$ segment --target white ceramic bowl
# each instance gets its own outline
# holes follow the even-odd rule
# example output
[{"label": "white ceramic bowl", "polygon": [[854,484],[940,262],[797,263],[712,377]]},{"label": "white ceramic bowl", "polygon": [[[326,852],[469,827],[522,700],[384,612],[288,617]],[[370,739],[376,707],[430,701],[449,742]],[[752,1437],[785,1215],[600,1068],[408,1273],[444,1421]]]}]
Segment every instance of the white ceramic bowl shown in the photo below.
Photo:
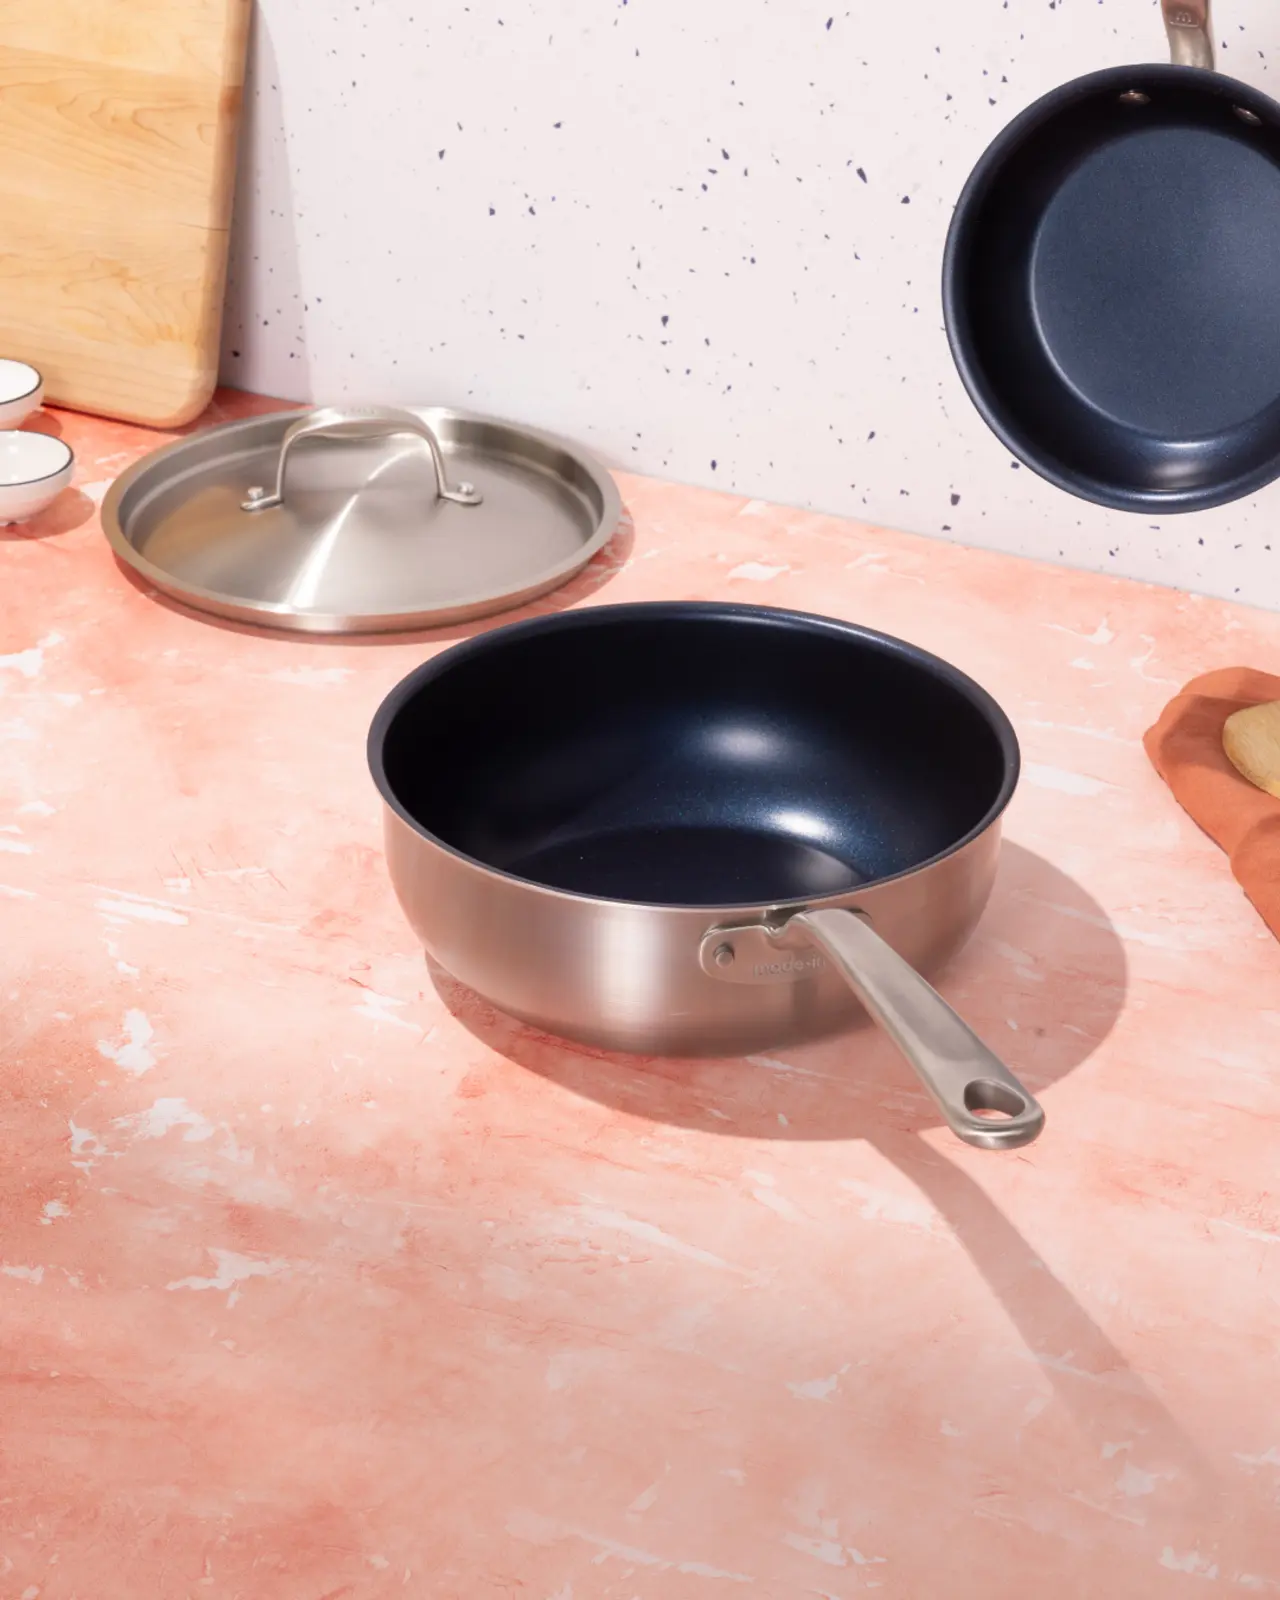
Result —
[{"label": "white ceramic bowl", "polygon": [[0,430],[17,428],[24,419],[41,406],[43,399],[43,381],[41,373],[27,363],[10,359],[0,359]]},{"label": "white ceramic bowl", "polygon": [[24,521],[45,509],[71,481],[74,469],[74,457],[71,448],[57,437],[39,431],[0,431],[0,526]]}]

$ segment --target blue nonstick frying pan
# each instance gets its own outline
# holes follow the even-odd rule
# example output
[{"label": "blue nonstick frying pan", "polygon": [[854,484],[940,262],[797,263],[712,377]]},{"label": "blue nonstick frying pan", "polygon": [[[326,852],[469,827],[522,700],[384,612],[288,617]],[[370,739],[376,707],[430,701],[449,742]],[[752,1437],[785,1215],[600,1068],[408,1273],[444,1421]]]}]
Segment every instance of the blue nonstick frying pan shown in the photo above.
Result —
[{"label": "blue nonstick frying pan", "polygon": [[1079,78],[1045,95],[1014,120],[985,151],[960,196],[947,239],[943,275],[944,318],[957,368],[980,414],[1014,455],[1054,485],[1104,506],[1148,514],[1196,511],[1243,497],[1280,475],[1280,105],[1259,91],[1215,71],[1208,0],[1162,0],[1173,64],[1118,67]]}]

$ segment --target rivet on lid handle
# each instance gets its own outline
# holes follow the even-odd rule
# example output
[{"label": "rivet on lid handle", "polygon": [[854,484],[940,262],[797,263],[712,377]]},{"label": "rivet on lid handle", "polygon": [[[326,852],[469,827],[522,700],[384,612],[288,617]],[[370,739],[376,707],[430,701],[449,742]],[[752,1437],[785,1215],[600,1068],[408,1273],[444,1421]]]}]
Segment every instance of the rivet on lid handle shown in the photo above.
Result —
[{"label": "rivet on lid handle", "polygon": [[432,428],[421,417],[406,409],[387,407],[324,407],[304,416],[290,426],[283,436],[277,465],[275,490],[271,492],[261,486],[251,487],[240,509],[251,513],[279,507],[284,501],[286,465],[291,451],[297,443],[309,438],[354,436],[362,438],[409,434],[423,439],[429,447],[435,472],[437,498],[470,507],[480,504],[483,497],[471,483],[450,484],[439,442]]}]

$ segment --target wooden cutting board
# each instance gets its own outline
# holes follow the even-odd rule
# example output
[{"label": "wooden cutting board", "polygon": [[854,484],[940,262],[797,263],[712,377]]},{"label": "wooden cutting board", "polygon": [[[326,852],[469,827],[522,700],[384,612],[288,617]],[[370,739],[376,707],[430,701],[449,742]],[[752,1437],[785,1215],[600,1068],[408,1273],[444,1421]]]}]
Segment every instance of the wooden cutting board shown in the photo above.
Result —
[{"label": "wooden cutting board", "polygon": [[29,361],[45,375],[47,399],[59,404],[154,426],[175,426],[200,413],[215,387],[240,104],[251,0],[0,0],[0,355]]}]

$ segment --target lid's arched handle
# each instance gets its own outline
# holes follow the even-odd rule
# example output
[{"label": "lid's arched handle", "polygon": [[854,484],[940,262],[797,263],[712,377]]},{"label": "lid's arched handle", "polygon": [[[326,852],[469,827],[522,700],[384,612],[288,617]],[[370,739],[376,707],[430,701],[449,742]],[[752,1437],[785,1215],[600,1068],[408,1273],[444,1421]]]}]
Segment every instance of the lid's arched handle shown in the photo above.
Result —
[{"label": "lid's arched handle", "polygon": [[1213,71],[1216,64],[1211,30],[1210,0],[1162,0],[1162,12],[1169,41],[1172,64]]},{"label": "lid's arched handle", "polygon": [[277,465],[275,489],[272,493],[263,487],[252,487],[240,508],[247,513],[279,507],[284,502],[285,477],[288,458],[295,445],[306,439],[321,437],[373,437],[403,434],[413,435],[425,441],[430,451],[436,478],[436,491],[439,498],[462,505],[472,506],[480,504],[483,496],[471,483],[450,484],[439,440],[433,430],[418,414],[406,409],[389,407],[324,407],[299,418],[284,433]]}]

